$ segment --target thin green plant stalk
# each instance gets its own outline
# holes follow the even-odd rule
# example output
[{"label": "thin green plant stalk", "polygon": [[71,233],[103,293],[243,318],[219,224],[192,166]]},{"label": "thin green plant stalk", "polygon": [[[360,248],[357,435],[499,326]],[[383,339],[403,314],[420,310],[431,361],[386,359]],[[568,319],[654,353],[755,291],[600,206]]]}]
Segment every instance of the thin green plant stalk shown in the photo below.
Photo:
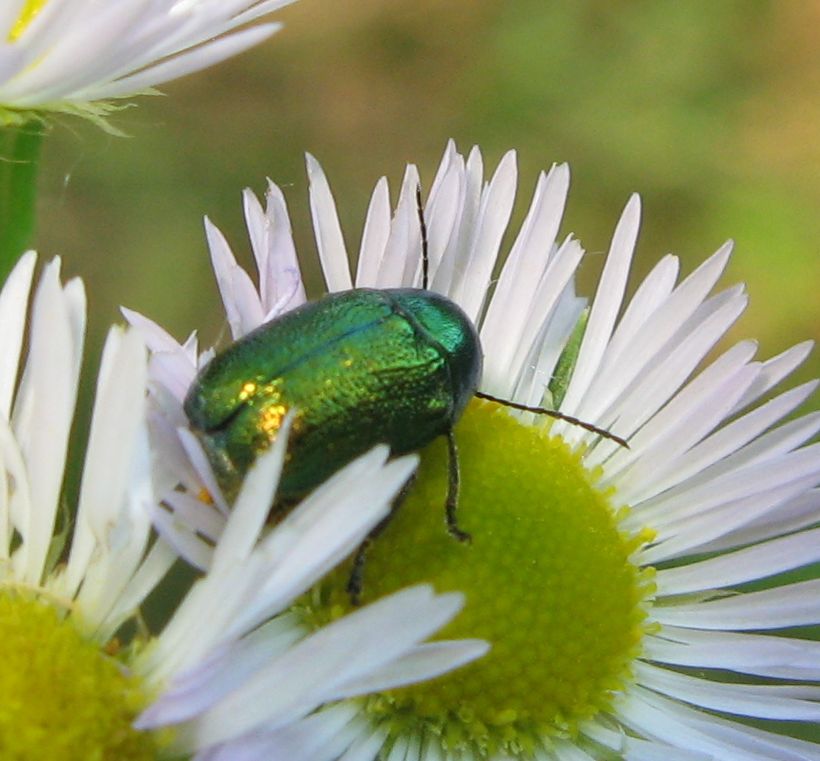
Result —
[{"label": "thin green plant stalk", "polygon": [[31,120],[20,126],[8,126],[0,130],[0,283],[2,283],[18,259],[31,243],[35,227],[36,183],[42,139],[45,129],[42,122]]}]

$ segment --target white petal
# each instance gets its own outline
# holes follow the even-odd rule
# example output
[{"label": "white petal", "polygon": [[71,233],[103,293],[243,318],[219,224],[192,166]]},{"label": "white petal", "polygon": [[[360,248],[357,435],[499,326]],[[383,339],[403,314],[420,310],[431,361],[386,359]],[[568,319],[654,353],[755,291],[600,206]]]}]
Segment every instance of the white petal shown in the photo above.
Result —
[{"label": "white petal", "polygon": [[421,251],[420,224],[417,206],[416,193],[419,182],[416,166],[407,165],[399,201],[379,265],[376,286],[383,288],[393,285],[412,286],[420,285],[420,280],[416,282],[416,271],[421,277],[422,258]]},{"label": "white petal", "polygon": [[51,537],[63,478],[68,436],[76,398],[78,361],[82,347],[75,344],[71,308],[59,282],[59,259],[45,267],[33,301],[29,355],[19,388],[13,416],[13,426],[28,468],[29,487],[31,491],[31,507],[24,524],[18,527],[23,538],[18,578],[34,585],[40,582]]},{"label": "white petal", "polygon": [[[505,398],[509,397],[520,375],[529,365],[528,359],[539,336],[554,319],[557,310],[584,253],[579,244],[573,240],[567,240],[555,254],[541,275],[530,303],[522,300],[508,306],[506,317],[496,319],[497,327],[501,332],[493,338],[489,313],[485,325],[490,332],[489,343],[485,343],[485,328],[482,328],[482,345],[485,349],[486,361],[482,384],[490,392]],[[543,388],[539,400],[543,397]]]},{"label": "white petal", "polygon": [[353,743],[338,761],[373,761],[387,738],[388,734],[387,728],[382,727],[377,728],[371,728],[370,731],[363,731],[357,741]]},{"label": "white petal", "polygon": [[671,255],[667,255],[660,260],[649,274],[642,282],[627,307],[613,334],[606,352],[606,361],[590,388],[589,396],[594,399],[603,387],[607,386],[606,380],[613,372],[612,368],[620,364],[627,367],[636,361],[633,357],[621,363],[621,353],[628,348],[636,349],[640,346],[636,339],[640,331],[645,331],[646,338],[651,335],[656,342],[659,330],[654,318],[664,306],[672,294],[679,271],[679,259]]},{"label": "white petal", "polygon": [[429,643],[422,644],[402,657],[395,660],[384,667],[361,678],[344,683],[332,696],[334,700],[379,692],[427,680],[481,657],[490,649],[489,643],[479,640],[460,640]]},{"label": "white petal", "polygon": [[243,328],[238,298],[234,291],[235,286],[234,273],[238,268],[235,258],[223,234],[205,217],[204,222],[208,243],[211,254],[211,260],[216,279],[232,334],[235,339],[243,335]]},{"label": "white petal", "polygon": [[208,761],[255,761],[260,758],[269,761],[335,761],[362,732],[362,723],[356,720],[356,711],[350,706],[335,706],[273,732],[256,733],[221,746],[218,752],[207,756]]},{"label": "white petal", "polygon": [[381,177],[374,189],[367,212],[361,243],[355,282],[356,287],[376,287],[380,265],[390,233],[390,204],[388,183],[386,177]]},{"label": "white petal", "polygon": [[247,679],[266,664],[303,638],[305,633],[294,617],[286,614],[273,620],[239,641],[218,648],[188,671],[176,675],[157,700],[139,716],[135,726],[140,729],[156,728],[168,724],[176,724],[194,717],[217,703],[244,683]]},{"label": "white petal", "polygon": [[807,358],[813,347],[813,341],[805,341],[772,358],[763,364],[761,375],[756,383],[739,402],[736,412],[754,401],[790,374]]},{"label": "white petal", "polygon": [[350,275],[347,252],[339,223],[336,207],[328,181],[319,163],[312,155],[306,153],[306,160],[310,190],[310,205],[315,237],[326,284],[329,292],[348,290],[353,287]]},{"label": "white petal", "polygon": [[[28,475],[24,458],[13,432],[5,419],[0,416],[0,490],[0,554],[5,562],[12,556],[12,549],[17,543],[16,531],[19,531],[18,527],[27,523],[32,510]],[[9,489],[9,483],[14,483],[15,489]],[[15,551],[15,558],[20,551],[18,547]],[[9,569],[4,569],[4,576]]]},{"label": "white petal", "polygon": [[24,330],[26,322],[28,300],[36,257],[34,251],[29,251],[21,257],[7,277],[0,294],[0,325],[2,325],[0,353],[0,413],[7,421],[10,417],[12,396],[16,384]]},{"label": "white petal", "polygon": [[664,626],[660,634],[646,637],[643,644],[646,659],[699,669],[719,669],[779,679],[811,681],[820,681],[820,642],[787,637],[718,631],[703,631]]},{"label": "white petal", "polygon": [[177,520],[175,515],[157,507],[152,514],[152,519],[155,529],[162,538],[173,550],[176,555],[198,570],[204,572],[209,568],[212,562],[214,549],[210,541],[196,533],[189,524]]},{"label": "white petal", "polygon": [[[737,288],[718,295],[698,306],[684,323],[673,333],[665,336],[662,348],[656,344],[656,351],[645,354],[632,366],[609,371],[611,382],[601,394],[601,400],[594,399],[595,408],[585,403],[577,413],[584,419],[592,419],[611,427],[610,421],[618,420],[617,431],[626,437],[635,431],[670,399],[670,404],[679,404],[675,395],[702,360],[746,308],[747,300],[741,289]],[[644,346],[653,344],[651,336],[640,333],[636,341]],[[752,341],[737,345],[746,347],[751,358],[757,346]],[[690,388],[705,384],[709,375],[690,383]],[[613,450],[612,442],[605,442],[604,450]],[[587,399],[594,401],[591,394]]]},{"label": "white petal", "polygon": [[[634,194],[629,200],[616,227],[594,301],[578,358],[561,410],[567,414],[575,414],[577,407],[591,383],[598,368],[613,330],[616,318],[620,308],[638,232],[640,216],[640,199]],[[565,426],[557,422],[555,433],[564,432]]]},{"label": "white petal", "polygon": [[[146,374],[145,348],[135,330],[125,334],[114,327],[109,333],[102,355],[94,412],[90,427],[74,533],[67,571],[67,593],[73,597],[86,574],[94,552],[98,563],[116,549],[111,544],[117,524],[127,523],[136,529],[128,512],[131,491],[142,487],[131,483],[140,429],[144,424],[144,405]],[[123,586],[132,572],[121,554],[112,566],[105,584],[106,592],[116,587],[112,573],[124,573]],[[147,522],[139,533],[129,530],[129,544],[136,549],[148,539]],[[85,600],[84,615],[91,616],[95,605],[89,598],[89,585],[85,584],[83,590]],[[151,477],[146,473],[142,476],[147,480]]]},{"label": "white petal", "polygon": [[[792,453],[773,461],[771,468],[755,468],[743,469],[698,485],[668,501],[667,507],[674,512],[672,520],[667,521],[657,518],[652,522],[663,542],[641,553],[641,562],[654,563],[696,550],[700,545],[712,541],[719,536],[726,536],[767,512],[775,510],[784,502],[815,486],[820,478],[820,465],[817,461],[818,444]],[[691,498],[689,510],[675,506],[676,500]]]},{"label": "white petal", "polygon": [[288,437],[295,414],[292,410],[285,417],[275,441],[269,449],[258,457],[246,476],[214,553],[210,573],[217,574],[247,558],[257,544],[274,500],[287,449]]},{"label": "white petal", "polygon": [[143,561],[120,592],[113,606],[98,628],[98,641],[107,642],[113,637],[124,621],[135,614],[146,598],[159,584],[178,557],[167,544],[161,541],[156,541]]},{"label": "white petal", "polygon": [[663,595],[679,594],[731,586],[773,575],[820,561],[820,528],[772,540],[763,544],[674,568],[658,570],[656,578],[659,589]]},{"label": "white petal", "polygon": [[613,750],[628,761],[656,761],[660,756],[666,761],[714,761],[713,756],[690,750],[673,748],[668,745],[650,741],[636,739],[630,736],[620,727],[616,730],[602,726],[600,721],[601,717],[597,717],[581,726],[582,733],[604,746]]},{"label": "white petal", "polygon": [[226,516],[229,511],[228,506],[217,482],[201,444],[194,434],[188,428],[179,428],[177,434],[191,464],[196,470],[200,482],[205,488],[216,508]]},{"label": "white petal", "polygon": [[660,623],[688,628],[730,630],[764,630],[815,624],[820,618],[820,580],[810,580],[765,590],[740,594],[709,601],[657,607],[653,608],[653,615]]},{"label": "white petal", "polygon": [[281,189],[269,180],[266,196],[266,208],[263,215],[256,197],[248,190],[244,194],[247,222],[259,273],[261,301],[266,312],[264,322],[305,302],[305,292],[294,244],[286,203]]},{"label": "white petal", "polygon": [[778,504],[777,509],[754,517],[740,529],[725,537],[720,537],[704,543],[700,549],[705,552],[713,552],[750,544],[803,529],[815,524],[820,504],[820,489],[810,489],[792,498]]},{"label": "white petal", "polygon": [[745,761],[808,761],[811,757],[802,753],[814,746],[795,740],[732,723],[687,707],[644,689],[637,688],[632,690],[628,698],[618,703],[617,716],[626,726],[644,736],[657,739],[677,747],[705,753],[719,761],[735,761],[739,749],[744,754],[740,757]]},{"label": "white petal", "polygon": [[447,251],[454,253],[458,247],[458,237],[461,226],[461,216],[465,206],[467,177],[463,157],[453,151],[452,155],[446,154],[436,179],[429,194],[425,210],[425,217],[427,226],[431,279],[431,289],[439,293],[449,294],[455,265],[455,256],[446,255]]},{"label": "white petal", "polygon": [[255,677],[217,707],[200,717],[198,739],[204,745],[219,743],[261,726],[272,729],[299,718],[323,702],[323,696],[332,692],[337,684],[382,666],[434,632],[455,614],[462,602],[459,595],[433,596],[429,587],[417,587],[395,594],[361,609],[314,633],[258,673]]},{"label": "white petal", "polygon": [[[486,352],[502,367],[507,365],[502,354],[505,350],[510,353],[514,343],[508,339],[521,331],[526,323],[526,317],[534,304],[540,303],[534,297],[541,277],[546,269],[563,214],[569,185],[569,170],[566,164],[551,168],[548,175],[540,174],[531,205],[520,232],[506,260],[484,319],[481,332],[482,344]],[[516,309],[521,310],[523,320],[511,321],[511,313]]]},{"label": "white petal", "polygon": [[[738,344],[726,352],[670,399],[669,394],[680,387],[720,334],[721,326],[704,336],[694,335],[681,346],[681,351],[669,355],[668,360],[646,375],[628,401],[617,412],[630,432],[640,425],[644,426],[630,438],[630,450],[615,452],[605,465],[607,483],[618,483],[620,498],[629,503],[640,503],[649,497],[641,489],[653,493],[645,483],[651,479],[650,463],[662,457],[662,465],[668,459],[673,462],[680,449],[685,450],[724,420],[736,400],[756,377],[757,368],[747,366],[757,347],[750,342]],[[642,519],[650,515],[647,506],[641,505]],[[596,447],[590,463],[601,460]]]},{"label": "white petal", "polygon": [[232,624],[233,629],[255,625],[292,601],[321,578],[359,546],[369,532],[386,516],[395,497],[417,465],[416,456],[407,456],[384,463],[387,453],[386,447],[377,447],[331,477],[291,512],[265,540],[260,548],[268,558],[277,562],[276,568],[269,571],[264,583],[256,586],[254,603],[247,603],[237,613]]},{"label": "white petal", "polygon": [[802,721],[814,723],[820,721],[820,687],[812,686],[733,684],[695,677],[658,667],[640,661],[634,664],[635,673],[642,685],[688,703],[701,707],[737,715],[783,720]]},{"label": "white petal", "polygon": [[79,90],[75,97],[96,100],[124,97],[144,90],[155,85],[162,84],[216,64],[247,50],[268,38],[281,28],[281,24],[272,23],[259,25],[202,45],[158,64],[104,86],[95,86]]},{"label": "white petal", "polygon": [[146,345],[152,351],[174,352],[182,349],[174,338],[159,325],[141,314],[125,307],[120,307],[121,312],[129,324],[140,332]]},{"label": "white petal", "polygon": [[[721,428],[673,461],[658,464],[653,472],[645,471],[642,492],[631,497],[631,502],[646,498],[667,490],[698,474],[752,442],[770,426],[790,413],[812,394],[817,385],[814,381],[787,392],[750,412],[744,416]],[[816,418],[817,427],[820,431],[820,414]]]},{"label": "white petal", "polygon": [[516,155],[510,150],[502,159],[481,199],[477,222],[470,241],[470,253],[461,266],[454,274],[454,280],[449,292],[452,299],[458,303],[473,322],[477,322],[483,306],[493,267],[497,258],[501,240],[508,224],[514,201],[517,178]]}]

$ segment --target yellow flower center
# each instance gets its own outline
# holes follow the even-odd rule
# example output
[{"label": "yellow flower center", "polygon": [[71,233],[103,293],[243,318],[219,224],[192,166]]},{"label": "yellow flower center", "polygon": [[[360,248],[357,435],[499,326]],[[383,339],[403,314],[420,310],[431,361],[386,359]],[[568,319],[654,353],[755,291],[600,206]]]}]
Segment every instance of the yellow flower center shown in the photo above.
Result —
[{"label": "yellow flower center", "polygon": [[[572,452],[560,438],[548,436],[548,425],[525,426],[498,405],[475,400],[456,428],[462,479],[458,510],[458,525],[473,536],[470,545],[456,541],[446,531],[443,514],[448,475],[446,442],[436,441],[424,451],[416,485],[387,528],[371,547],[364,570],[363,604],[415,582],[431,582],[438,591],[461,590],[467,598],[465,609],[437,638],[483,638],[492,645],[486,657],[440,678],[368,699],[365,707],[375,721],[384,724],[393,740],[409,731],[438,739],[445,751],[468,750],[481,757],[496,751],[523,757],[550,737],[575,735],[580,722],[609,707],[615,693],[626,686],[646,628],[644,602],[652,590],[651,571],[638,568],[630,559],[649,535],[630,536],[619,527],[621,512],[595,483],[601,475],[585,468],[581,454]],[[344,590],[350,567],[342,568],[311,595],[307,619],[317,624],[344,613],[351,605]]]},{"label": "yellow flower center", "polygon": [[12,28],[9,38],[10,43],[17,40],[31,22],[44,7],[46,0],[27,0],[19,17]]},{"label": "yellow flower center", "polygon": [[119,661],[102,651],[98,644],[83,638],[69,618],[62,617],[54,607],[32,597],[0,589],[0,640],[3,644],[3,665],[0,669],[0,744],[3,759],[59,759],[66,761],[86,761],[90,759],[116,759],[124,761],[146,761],[156,758],[157,750],[151,734],[134,731],[130,724],[147,702],[141,683]]}]

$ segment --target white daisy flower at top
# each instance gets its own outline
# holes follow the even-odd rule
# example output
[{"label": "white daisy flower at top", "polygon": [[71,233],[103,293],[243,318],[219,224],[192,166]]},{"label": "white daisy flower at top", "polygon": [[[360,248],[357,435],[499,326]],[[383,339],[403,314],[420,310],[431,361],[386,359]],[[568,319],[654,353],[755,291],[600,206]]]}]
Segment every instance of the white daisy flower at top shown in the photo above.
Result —
[{"label": "white daisy flower at top", "polygon": [[[4,654],[0,677],[0,755],[4,759],[238,759],[252,757],[267,732],[305,717],[322,704],[379,688],[406,684],[462,664],[486,652],[487,644],[476,641],[424,643],[425,639],[451,619],[463,602],[458,593],[435,594],[424,584],[405,590],[312,632],[283,616],[270,620],[350,553],[388,512],[390,504],[416,464],[414,456],[388,462],[386,447],[377,448],[348,466],[301,503],[274,531],[264,529],[284,458],[287,434],[251,470],[217,539],[208,542],[209,516],[205,510],[198,532],[172,525],[166,533],[209,569],[191,588],[160,633],[148,634],[140,623],[138,609],[179,555],[151,533],[158,483],[151,458],[164,456],[149,449],[146,415],[147,355],[138,332],[112,328],[104,348],[74,525],[59,497],[69,456],[67,445],[76,397],[85,323],[85,293],[78,279],[61,285],[59,260],[45,266],[28,313],[35,257],[31,251],[21,258],[0,292],[0,635]],[[387,630],[390,642],[372,646]]]},{"label": "white daisy flower at top", "polygon": [[247,25],[288,4],[291,0],[118,0],[109,3],[96,0],[6,0],[0,8],[0,124],[19,123],[42,111],[76,112],[99,120],[115,108],[112,101],[152,91],[155,86],[212,65],[252,47],[274,33],[281,25],[269,22]]},{"label": "white daisy flower at top", "polygon": [[[820,622],[820,582],[812,572],[792,573],[820,560],[820,445],[808,443],[820,428],[820,412],[783,422],[817,387],[810,382],[759,401],[807,357],[811,344],[802,343],[769,360],[757,361],[752,340],[709,354],[747,305],[742,286],[712,293],[730,254],[728,243],[678,283],[678,259],[667,254],[625,302],[628,274],[639,226],[640,200],[631,197],[618,223],[592,304],[575,294],[573,276],[585,252],[573,237],[557,238],[569,184],[569,169],[561,164],[540,175],[528,213],[497,279],[492,275],[517,188],[515,153],[506,154],[487,184],[477,148],[465,159],[449,144],[423,208],[428,233],[431,287],[459,304],[479,328],[485,358],[481,390],[522,403],[548,405],[628,439],[629,449],[577,426],[475,400],[455,429],[462,475],[457,517],[473,543],[458,543],[443,529],[442,510],[447,481],[446,449],[440,440],[425,449],[415,488],[367,556],[363,594],[365,603],[417,581],[464,592],[468,604],[442,637],[480,637],[493,645],[487,656],[437,679],[397,690],[375,690],[367,699],[341,699],[267,736],[268,759],[468,761],[474,759],[789,760],[820,759],[820,646],[808,632]],[[386,179],[378,182],[365,220],[355,279],[349,274],[349,259],[328,182],[316,161],[308,156],[312,221],[328,288],[421,286],[420,228],[415,197],[419,175],[409,166],[392,216]],[[246,215],[261,280],[258,292],[210,223],[207,232],[219,286],[235,338],[303,300],[283,196],[271,183],[266,211],[246,192]],[[348,608],[344,568],[320,584],[290,615],[318,627]],[[184,374],[166,371],[182,350],[156,333],[153,378],[177,385],[171,397],[182,399],[198,357],[193,340],[186,345],[188,368]]]}]

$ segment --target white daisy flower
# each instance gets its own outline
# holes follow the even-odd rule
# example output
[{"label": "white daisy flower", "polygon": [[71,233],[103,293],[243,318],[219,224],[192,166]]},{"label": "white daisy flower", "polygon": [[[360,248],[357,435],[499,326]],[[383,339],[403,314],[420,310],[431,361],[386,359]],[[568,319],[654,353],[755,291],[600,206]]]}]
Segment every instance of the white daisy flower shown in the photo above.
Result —
[{"label": "white daisy flower", "polygon": [[158,731],[170,727],[176,731],[166,753],[175,759],[180,753],[200,759],[270,759],[271,738],[327,703],[368,693],[375,688],[409,685],[466,663],[486,653],[488,644],[474,640],[423,642],[456,615],[464,600],[459,593],[437,595],[425,584],[395,593],[314,631],[291,613],[279,615],[361,544],[373,527],[387,515],[392,500],[417,463],[411,456],[386,463],[389,451],[381,446],[354,462],[313,492],[272,530],[266,531],[266,519],[275,495],[287,446],[287,421],[284,434],[249,474],[226,520],[214,521],[199,502],[197,513],[188,513],[177,499],[173,516],[159,519],[163,535],[171,538],[180,554],[206,569],[168,625],[134,665],[161,694],[136,722],[137,729]]},{"label": "white daisy flower", "polygon": [[[387,449],[380,446],[347,467],[300,504],[275,530],[265,531],[265,520],[277,486],[288,436],[253,466],[218,537],[210,542],[207,510],[196,529],[168,524],[166,534],[207,567],[160,633],[149,636],[140,625],[137,608],[158,585],[178,553],[151,534],[152,518],[158,510],[152,460],[146,421],[146,351],[138,332],[111,329],[103,354],[72,536],[60,495],[69,455],[67,445],[76,398],[85,323],[85,296],[78,279],[61,286],[58,260],[46,266],[32,301],[29,331],[25,331],[35,256],[31,251],[22,257],[0,292],[0,632],[5,660],[0,673],[0,746],[3,758],[87,759],[244,758],[273,730],[303,718],[325,703],[370,691],[374,684],[395,687],[458,666],[486,652],[485,642],[423,642],[462,607],[460,594],[435,595],[428,586],[415,586],[312,632],[280,613],[361,542],[382,518],[416,463],[413,457],[387,462]],[[390,642],[374,644],[387,631]]]},{"label": "white daisy flower", "polygon": [[99,120],[115,108],[111,101],[151,91],[154,86],[207,67],[246,50],[272,35],[281,25],[269,22],[247,25],[288,4],[291,0],[120,0],[105,3],[98,0],[6,0],[0,9],[0,123],[21,123],[40,111],[57,111],[82,114]]},{"label": "white daisy flower", "polygon": [[[446,449],[440,440],[424,451],[415,489],[368,555],[363,594],[366,602],[420,580],[465,593],[468,605],[441,636],[483,638],[493,645],[488,656],[436,680],[397,690],[376,689],[368,699],[340,699],[266,737],[267,758],[324,760],[604,759],[820,759],[820,648],[807,629],[820,623],[820,581],[803,569],[820,560],[820,445],[808,443],[820,428],[820,412],[783,422],[817,387],[813,382],[760,400],[806,358],[811,344],[802,343],[767,361],[755,361],[752,340],[709,355],[747,304],[742,286],[712,293],[731,252],[728,243],[679,283],[677,257],[663,257],[627,302],[624,295],[639,225],[640,201],[632,197],[620,217],[592,306],[574,292],[573,276],[585,252],[573,237],[557,238],[569,183],[567,166],[556,166],[539,177],[531,206],[497,280],[492,276],[517,184],[515,154],[507,154],[487,184],[477,148],[465,159],[449,144],[424,208],[429,243],[431,287],[459,304],[479,327],[484,354],[482,390],[526,404],[546,404],[628,439],[629,449],[581,428],[476,400],[456,428],[462,477],[458,523],[472,534],[472,545],[456,542],[443,530],[441,510],[447,482]],[[328,181],[309,156],[310,199],[317,244],[329,288],[422,286],[416,169],[408,167],[395,213],[391,215],[387,181],[379,180],[368,211],[354,280]],[[302,301],[282,193],[271,184],[266,214],[246,192],[246,214],[261,281],[258,291],[236,263],[222,237],[209,225],[211,253],[234,337]],[[316,627],[347,607],[344,569],[324,581],[293,615]],[[155,370],[188,357],[188,371],[163,374],[181,399],[198,357],[192,340],[182,349],[156,332]]]}]

